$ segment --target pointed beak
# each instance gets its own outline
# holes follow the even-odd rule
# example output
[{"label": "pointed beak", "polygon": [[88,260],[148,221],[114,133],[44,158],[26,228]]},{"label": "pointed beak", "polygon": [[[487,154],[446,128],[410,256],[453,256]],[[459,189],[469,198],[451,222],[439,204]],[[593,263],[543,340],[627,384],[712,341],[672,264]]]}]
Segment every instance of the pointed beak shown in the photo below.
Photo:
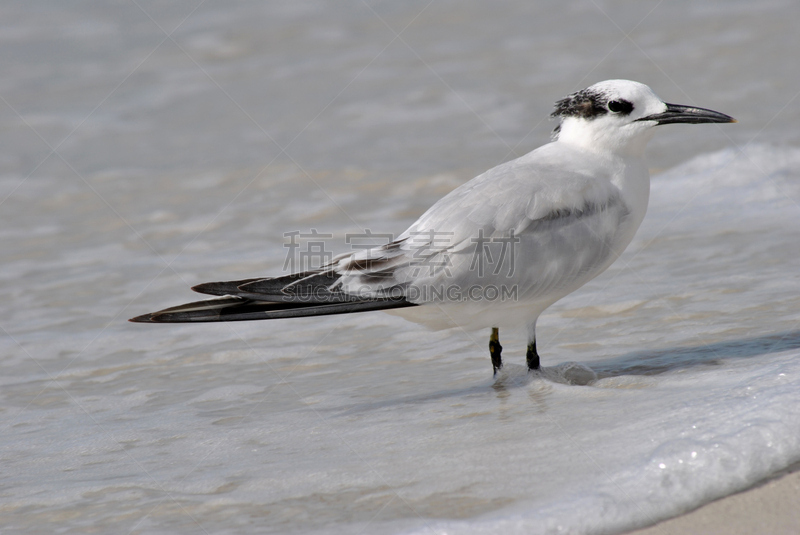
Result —
[{"label": "pointed beak", "polygon": [[636,121],[654,121],[659,125],[675,123],[689,123],[693,124],[706,123],[737,123],[736,119],[724,114],[711,110],[703,108],[672,104],[666,104],[667,108],[665,112],[640,118]]}]

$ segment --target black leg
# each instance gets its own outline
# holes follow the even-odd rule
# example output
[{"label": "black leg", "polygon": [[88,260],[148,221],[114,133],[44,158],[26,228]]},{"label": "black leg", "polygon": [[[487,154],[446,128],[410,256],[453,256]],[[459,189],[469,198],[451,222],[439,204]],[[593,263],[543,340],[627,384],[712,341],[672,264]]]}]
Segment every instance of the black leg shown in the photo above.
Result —
[{"label": "black leg", "polygon": [[502,368],[502,356],[501,358],[502,347],[499,342],[499,328],[492,328],[489,345],[490,354],[493,367],[494,374],[496,374],[498,370]]},{"label": "black leg", "polygon": [[526,359],[529,370],[535,370],[540,368],[540,359],[536,347],[536,342],[534,338],[533,342],[528,345],[526,355]]}]

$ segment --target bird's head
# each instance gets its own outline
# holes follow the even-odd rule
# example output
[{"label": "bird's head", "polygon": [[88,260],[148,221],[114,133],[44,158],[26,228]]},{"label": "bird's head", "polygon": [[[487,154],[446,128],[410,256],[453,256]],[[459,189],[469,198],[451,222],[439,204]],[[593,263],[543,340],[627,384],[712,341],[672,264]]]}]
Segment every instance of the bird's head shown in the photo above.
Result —
[{"label": "bird's head", "polygon": [[702,108],[664,103],[647,85],[627,80],[608,80],[572,94],[556,102],[552,117],[561,119],[561,123],[554,131],[554,140],[579,145],[588,150],[640,156],[654,132],[653,127],[663,124],[678,123],[731,123],[737,121],[728,115]]}]

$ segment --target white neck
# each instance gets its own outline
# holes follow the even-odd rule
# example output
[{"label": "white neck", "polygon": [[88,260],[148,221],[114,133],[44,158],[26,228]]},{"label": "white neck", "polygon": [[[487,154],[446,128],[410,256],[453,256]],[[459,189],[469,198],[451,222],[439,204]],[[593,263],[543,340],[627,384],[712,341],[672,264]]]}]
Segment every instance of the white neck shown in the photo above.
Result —
[{"label": "white neck", "polygon": [[[619,190],[626,205],[630,211],[630,216],[625,227],[625,237],[617,244],[621,247],[619,254],[626,247],[644,218],[649,199],[650,179],[647,165],[644,159],[644,149],[653,132],[651,128],[641,128],[636,125],[622,135],[617,131],[606,128],[601,124],[590,124],[584,119],[567,118],[563,121],[561,130],[555,143],[595,156],[591,160],[596,168],[605,168],[609,179]],[[609,130],[617,135],[608,136]]]},{"label": "white neck", "polygon": [[611,154],[624,157],[643,158],[645,148],[654,133],[652,127],[639,123],[633,123],[620,127],[612,127],[605,118],[588,119],[568,117],[562,121],[557,141],[576,146],[588,151],[600,154]]}]

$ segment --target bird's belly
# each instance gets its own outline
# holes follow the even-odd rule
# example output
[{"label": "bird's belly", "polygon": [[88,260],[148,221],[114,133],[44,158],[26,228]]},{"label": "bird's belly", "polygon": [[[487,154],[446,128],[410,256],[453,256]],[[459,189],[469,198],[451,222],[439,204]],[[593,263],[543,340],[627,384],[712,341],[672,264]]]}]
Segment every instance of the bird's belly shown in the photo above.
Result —
[{"label": "bird's belly", "polygon": [[472,301],[457,303],[430,303],[415,307],[392,309],[384,311],[389,314],[402,317],[407,320],[421,325],[431,330],[439,330],[456,327],[472,330],[500,326],[507,328],[520,328],[535,320],[550,303],[543,303],[539,304],[530,302],[483,303]]}]

